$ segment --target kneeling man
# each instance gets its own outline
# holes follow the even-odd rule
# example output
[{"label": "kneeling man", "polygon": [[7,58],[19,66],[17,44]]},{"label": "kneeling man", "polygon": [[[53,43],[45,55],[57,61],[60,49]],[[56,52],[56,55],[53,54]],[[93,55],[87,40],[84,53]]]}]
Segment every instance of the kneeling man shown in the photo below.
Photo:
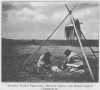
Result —
[{"label": "kneeling man", "polygon": [[64,53],[67,57],[65,61],[63,63],[62,68],[63,70],[67,68],[68,68],[69,72],[72,71],[78,72],[76,71],[80,72],[84,72],[83,62],[79,56],[78,57],[77,53],[75,53],[70,50],[66,50]]}]

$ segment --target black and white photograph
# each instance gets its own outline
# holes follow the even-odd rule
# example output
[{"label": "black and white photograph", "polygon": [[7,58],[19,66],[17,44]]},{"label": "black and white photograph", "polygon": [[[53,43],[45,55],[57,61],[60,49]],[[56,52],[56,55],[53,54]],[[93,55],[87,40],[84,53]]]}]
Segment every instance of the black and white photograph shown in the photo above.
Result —
[{"label": "black and white photograph", "polygon": [[[1,82],[4,83],[14,83],[12,82],[21,83],[75,83],[99,83],[99,2],[93,1],[2,1],[1,4]],[[48,89],[43,89],[43,90],[47,90]]]}]

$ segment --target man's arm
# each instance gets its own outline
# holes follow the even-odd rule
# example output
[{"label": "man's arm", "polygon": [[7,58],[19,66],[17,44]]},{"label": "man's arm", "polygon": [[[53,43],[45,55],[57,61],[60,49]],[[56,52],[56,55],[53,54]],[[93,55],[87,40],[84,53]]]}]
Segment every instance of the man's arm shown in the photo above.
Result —
[{"label": "man's arm", "polygon": [[63,64],[67,64],[68,63],[68,59],[70,58],[66,58],[66,59],[63,63]]},{"label": "man's arm", "polygon": [[44,55],[42,55],[42,57],[41,55],[37,64],[38,67],[45,64],[43,60]]}]

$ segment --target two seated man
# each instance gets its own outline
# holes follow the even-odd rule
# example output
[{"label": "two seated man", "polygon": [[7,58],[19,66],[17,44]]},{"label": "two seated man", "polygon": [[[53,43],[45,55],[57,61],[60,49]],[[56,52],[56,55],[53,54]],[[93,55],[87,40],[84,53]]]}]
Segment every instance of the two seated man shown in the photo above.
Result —
[{"label": "two seated man", "polygon": [[42,67],[47,70],[51,70],[55,72],[61,72],[63,70],[68,69],[68,72],[73,72],[71,71],[80,72],[84,72],[83,62],[80,57],[79,57],[77,53],[75,53],[70,50],[66,50],[64,53],[67,57],[64,62],[63,62],[61,66],[51,66],[51,62],[50,59],[51,55],[50,52],[46,52],[44,55],[40,56],[39,60],[37,64],[37,67],[40,68]]}]

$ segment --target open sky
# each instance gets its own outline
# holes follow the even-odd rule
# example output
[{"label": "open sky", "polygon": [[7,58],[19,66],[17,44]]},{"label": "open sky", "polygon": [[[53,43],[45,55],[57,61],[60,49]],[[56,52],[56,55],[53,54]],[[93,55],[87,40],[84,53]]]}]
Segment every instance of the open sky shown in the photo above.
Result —
[{"label": "open sky", "polygon": [[[97,2],[12,2],[2,1],[2,28],[1,35],[2,33],[2,38],[15,39],[47,39],[48,37],[61,22],[65,17],[68,13],[67,8],[66,10],[65,4],[67,4],[69,8],[70,9],[72,9],[76,4],[77,6],[73,11],[73,15],[75,19],[79,19],[81,23],[82,22],[84,23],[81,25],[81,29],[84,34],[85,35],[87,39],[98,39],[99,37],[99,3]],[[66,20],[60,27],[53,35],[50,39],[65,39],[64,34],[64,29],[66,25],[70,23],[71,19],[71,16],[69,16]]]}]

